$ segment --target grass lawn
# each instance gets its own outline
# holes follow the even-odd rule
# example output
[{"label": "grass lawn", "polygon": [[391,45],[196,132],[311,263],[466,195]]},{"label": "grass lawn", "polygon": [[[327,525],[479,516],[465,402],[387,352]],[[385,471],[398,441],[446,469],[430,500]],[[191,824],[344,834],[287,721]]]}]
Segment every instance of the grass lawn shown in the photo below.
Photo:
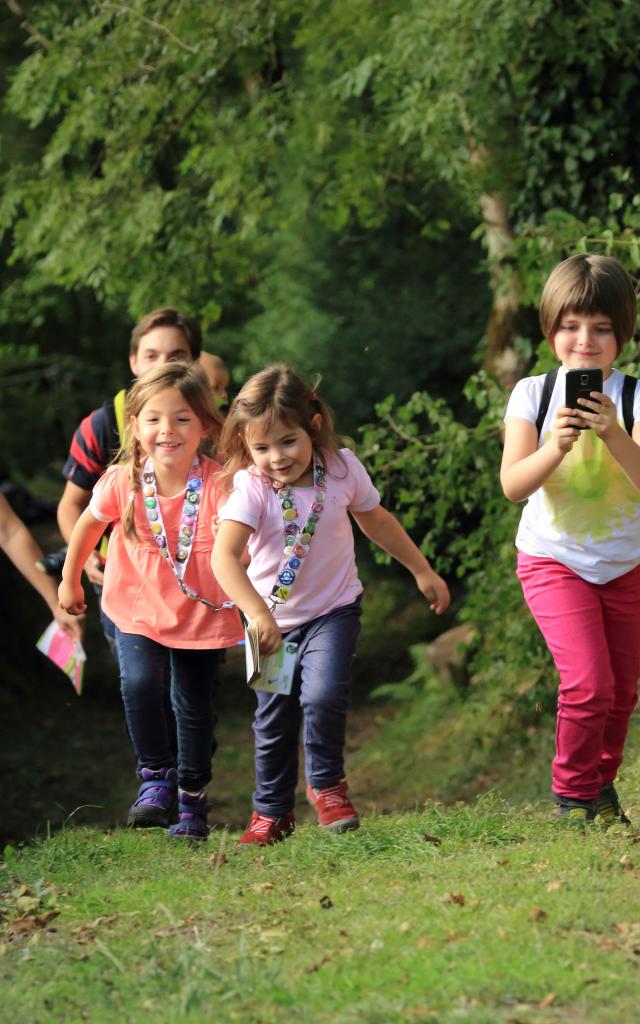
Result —
[{"label": "grass lawn", "polygon": [[290,840],[267,850],[234,847],[234,835],[219,830],[198,846],[171,841],[163,832],[94,831],[71,827],[21,850],[8,849],[2,871],[4,935],[0,960],[5,1018],[19,1024],[59,1021],[246,1022],[268,1024],[290,1017],[316,1022],[455,1022],[522,1024],[571,1021],[604,1024],[636,1021],[640,942],[640,835],[620,826],[605,833],[593,827],[585,834],[549,823],[547,807],[514,808],[489,794],[473,804],[429,805],[420,812],[366,817],[359,832],[333,837],[306,823]]}]

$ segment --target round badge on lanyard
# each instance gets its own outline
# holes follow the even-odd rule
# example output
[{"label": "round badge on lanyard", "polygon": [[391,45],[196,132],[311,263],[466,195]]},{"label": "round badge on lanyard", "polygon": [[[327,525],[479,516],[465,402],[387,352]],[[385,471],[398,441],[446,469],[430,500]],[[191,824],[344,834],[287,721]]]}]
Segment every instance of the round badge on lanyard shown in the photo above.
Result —
[{"label": "round badge on lanyard", "polygon": [[279,604],[284,604],[289,597],[307,555],[321,515],[325,507],[326,493],[326,470],[324,464],[314,456],[313,465],[314,498],[310,513],[304,525],[300,525],[292,486],[287,484],[280,485],[276,482],[271,482],[282,511],[285,544],[283,560],[278,571],[276,582],[271,591],[271,612]]},{"label": "round badge on lanyard", "polygon": [[199,595],[185,583],[184,579],[196,534],[203,483],[203,476],[200,461],[197,454],[192,464],[186,487],[179,528],[178,545],[174,560],[169,549],[168,540],[162,517],[153,463],[150,457],[145,461],[141,476],[141,490],[148,523],[160,555],[171,570],[182,592],[190,599],[200,602],[214,612],[234,607],[234,602],[226,601],[219,605],[215,605]]}]

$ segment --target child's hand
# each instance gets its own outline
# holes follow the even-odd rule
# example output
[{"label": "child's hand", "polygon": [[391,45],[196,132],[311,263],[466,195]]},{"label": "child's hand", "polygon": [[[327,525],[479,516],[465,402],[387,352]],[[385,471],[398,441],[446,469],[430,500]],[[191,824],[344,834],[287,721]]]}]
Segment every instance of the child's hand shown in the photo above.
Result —
[{"label": "child's hand", "polygon": [[565,407],[560,407],[557,411],[554,417],[551,430],[553,442],[559,451],[565,454],[572,450],[573,445],[580,435],[579,427],[582,421],[576,411]]},{"label": "child's hand", "polygon": [[418,574],[415,578],[418,588],[429,603],[430,609],[437,614],[441,614],[446,610],[450,603],[450,596],[447,584],[441,577],[432,570]]},{"label": "child's hand", "polygon": [[60,585],[58,591],[58,598],[62,610],[72,616],[78,616],[83,614],[86,610],[86,604],[84,601],[84,591],[82,587],[79,583],[75,586],[63,580]]},{"label": "child's hand", "polygon": [[282,641],[282,635],[280,630],[277,625],[273,616],[270,612],[266,611],[253,619],[258,628],[259,646],[260,653],[264,655],[275,654],[278,650]]},{"label": "child's hand", "polygon": [[84,633],[85,619],[84,615],[80,616],[70,614],[60,607],[53,612],[55,621],[63,630],[74,638],[81,641]]},{"label": "child's hand", "polygon": [[602,393],[594,391],[590,393],[590,399],[579,398],[578,403],[580,407],[580,417],[584,423],[591,427],[598,436],[604,438],[612,428],[618,425],[616,406],[610,398]]},{"label": "child's hand", "polygon": [[84,567],[84,570],[89,580],[93,585],[102,586],[104,582],[104,563],[97,552],[93,551],[89,557]]}]

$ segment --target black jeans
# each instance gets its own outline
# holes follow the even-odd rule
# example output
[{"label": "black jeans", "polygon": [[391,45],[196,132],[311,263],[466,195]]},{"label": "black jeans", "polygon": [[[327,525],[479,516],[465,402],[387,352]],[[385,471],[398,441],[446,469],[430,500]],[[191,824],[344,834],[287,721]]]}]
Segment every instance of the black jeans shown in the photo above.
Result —
[{"label": "black jeans", "polygon": [[[117,631],[116,638],[120,668],[121,688],[128,730],[138,759],[138,770],[177,767],[180,788],[196,791],[207,785],[211,778],[211,757],[214,719],[212,698],[215,691],[222,651],[193,649],[185,650],[166,647],[143,636]],[[177,757],[173,747],[171,722],[168,715],[166,697],[169,692],[177,729]]]}]

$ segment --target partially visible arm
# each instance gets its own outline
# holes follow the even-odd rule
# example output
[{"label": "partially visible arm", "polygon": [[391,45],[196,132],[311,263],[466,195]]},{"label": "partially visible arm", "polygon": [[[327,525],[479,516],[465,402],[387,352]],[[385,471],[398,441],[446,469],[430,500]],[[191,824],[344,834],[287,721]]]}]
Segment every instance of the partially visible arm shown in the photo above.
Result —
[{"label": "partially visible arm", "polygon": [[73,618],[59,608],[56,583],[52,578],[42,573],[34,565],[42,556],[42,551],[24,524],[14,512],[4,497],[0,494],[0,546],[18,570],[42,597],[59,625],[67,632],[81,639],[83,630],[83,622],[77,618]]},{"label": "partially visible arm", "polygon": [[603,438],[609,450],[633,486],[640,490],[640,422],[635,422],[631,438],[626,431],[617,424],[617,429],[607,437]]},{"label": "partially visible arm", "polygon": [[282,635],[274,619],[265,602],[252,585],[247,575],[243,562],[247,543],[252,532],[250,526],[231,520],[223,520],[218,528],[211,557],[211,564],[214,575],[223,590],[236,604],[248,619],[256,621],[259,633],[260,651],[265,654],[276,653],[282,640]]},{"label": "partially visible arm", "polygon": [[[74,528],[90,501],[92,492],[81,487],[71,481],[67,481],[57,509],[57,518],[60,531],[65,541],[69,542]],[[103,572],[102,563],[96,551],[91,550],[84,568],[90,581],[95,584],[102,585],[103,581]]]},{"label": "partially visible arm", "polygon": [[591,391],[591,399],[578,399],[583,419],[605,443],[610,452],[633,486],[640,489],[640,421],[634,424],[632,436],[618,423],[616,406],[610,398],[603,393]]},{"label": "partially visible arm", "polygon": [[420,551],[394,516],[380,505],[370,511],[353,513],[353,517],[364,534],[406,568],[414,575],[418,588],[428,601],[432,610],[439,614],[445,611],[451,601],[447,584],[432,568],[425,556]]},{"label": "partially visible arm", "polygon": [[508,499],[515,502],[524,501],[539,488],[560,464],[579,436],[580,419],[569,409],[564,407],[557,410],[553,421],[551,438],[539,448],[536,428],[534,423],[518,417],[507,417],[505,424],[505,438],[500,477],[503,492]]},{"label": "partially visible arm", "polygon": [[60,606],[73,615],[78,615],[85,611],[84,592],[81,583],[81,575],[87,559],[100,539],[108,524],[98,520],[94,517],[89,508],[86,508],[78,520],[71,535],[62,575],[62,580],[58,592]]}]

